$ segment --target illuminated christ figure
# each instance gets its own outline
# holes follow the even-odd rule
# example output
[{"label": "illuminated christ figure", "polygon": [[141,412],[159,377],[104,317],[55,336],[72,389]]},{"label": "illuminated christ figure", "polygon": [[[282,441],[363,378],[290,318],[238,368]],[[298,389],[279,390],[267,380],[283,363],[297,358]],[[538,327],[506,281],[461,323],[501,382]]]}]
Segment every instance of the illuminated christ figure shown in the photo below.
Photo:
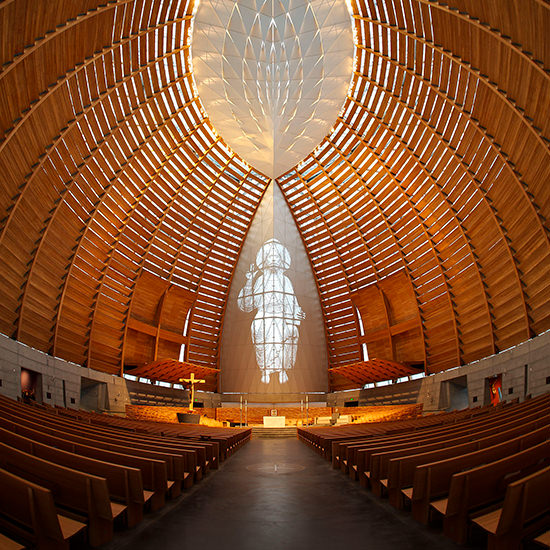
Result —
[{"label": "illuminated christ figure", "polygon": [[258,309],[251,326],[251,335],[255,348],[257,363],[262,373],[261,382],[268,383],[272,374],[278,373],[280,384],[288,381],[287,371],[295,365],[299,334],[298,326],[305,316],[297,301],[291,281],[283,272],[291,266],[291,259],[288,251],[277,239],[270,239],[261,247],[256,257],[256,263],[251,265],[246,275],[246,283],[239,293],[238,304],[242,311],[249,312]]}]

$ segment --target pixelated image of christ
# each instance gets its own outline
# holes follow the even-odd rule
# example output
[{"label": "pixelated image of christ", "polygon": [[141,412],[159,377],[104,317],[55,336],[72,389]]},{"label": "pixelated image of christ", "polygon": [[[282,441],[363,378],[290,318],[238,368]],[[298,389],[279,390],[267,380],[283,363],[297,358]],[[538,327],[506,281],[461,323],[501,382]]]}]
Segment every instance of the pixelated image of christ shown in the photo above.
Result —
[{"label": "pixelated image of christ", "polygon": [[252,341],[255,347],[256,359],[262,375],[261,379],[262,383],[269,383],[272,375],[278,375],[278,382],[283,383],[288,381],[287,372],[295,365],[299,335],[298,327],[305,316],[297,301],[291,281],[285,274],[292,262],[288,250],[276,239],[269,239],[258,251],[255,262],[246,274],[246,281],[238,296],[238,307],[245,312],[258,311],[251,325]]}]

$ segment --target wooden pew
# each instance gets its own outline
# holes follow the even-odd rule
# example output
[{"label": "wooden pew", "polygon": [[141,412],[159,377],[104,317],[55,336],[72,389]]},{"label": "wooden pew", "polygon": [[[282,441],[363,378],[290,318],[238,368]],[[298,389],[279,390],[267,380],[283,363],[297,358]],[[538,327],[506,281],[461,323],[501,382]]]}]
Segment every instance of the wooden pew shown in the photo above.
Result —
[{"label": "wooden pew", "polygon": [[[184,458],[182,454],[166,452],[161,448],[151,446],[145,447],[134,443],[114,444],[112,439],[108,439],[92,435],[83,436],[72,433],[67,433],[63,430],[52,428],[44,424],[39,424],[28,419],[22,418],[18,420],[14,415],[7,415],[4,410],[0,416],[0,426],[19,434],[23,428],[28,428],[56,438],[63,439],[79,445],[108,450],[121,454],[129,454],[155,460],[163,460],[166,464],[168,479],[164,492],[169,491],[173,497],[179,494],[182,483],[185,485],[187,479],[191,477],[185,470]],[[173,490],[176,485],[177,490]]]},{"label": "wooden pew", "polygon": [[[73,419],[61,418],[57,415],[46,414],[40,416],[40,421],[58,430],[61,425],[65,431],[80,435],[84,434],[126,444],[132,446],[136,444],[147,446],[151,449],[160,447],[165,448],[177,448],[181,451],[185,464],[185,470],[198,481],[207,473],[212,463],[217,461],[218,446],[211,442],[199,444],[195,441],[190,441],[174,438],[154,436],[118,427],[110,427],[106,425],[94,425],[78,421]],[[21,412],[31,420],[37,420],[32,411],[25,410]]]},{"label": "wooden pew", "polygon": [[477,425],[464,424],[460,423],[422,431],[415,431],[411,433],[389,435],[378,437],[372,437],[366,440],[356,441],[349,445],[345,444],[340,446],[340,462],[342,471],[349,474],[352,479],[361,479],[362,473],[369,469],[370,459],[369,461],[370,453],[364,454],[365,450],[377,446],[381,448],[387,448],[400,445],[404,447],[411,444],[420,445],[426,442],[430,444],[447,441],[451,436],[463,434],[469,434],[478,430]]},{"label": "wooden pew", "polygon": [[550,459],[550,441],[546,441],[502,459],[455,474],[451,480],[448,497],[431,502],[431,508],[444,516],[444,534],[453,540],[461,544],[466,542],[468,533],[468,518],[470,514],[483,507],[489,506],[502,499],[509,481],[510,472],[524,471],[532,467],[539,468],[539,462]]},{"label": "wooden pew", "polygon": [[328,460],[332,460],[332,448],[334,444],[363,436],[367,437],[376,434],[396,435],[403,433],[411,433],[415,431],[420,431],[474,417],[494,414],[496,408],[490,407],[482,407],[475,409],[468,409],[461,411],[455,411],[436,414],[411,420],[403,420],[384,422],[351,425],[339,427],[326,427],[298,428],[298,437],[309,445]]},{"label": "wooden pew", "polygon": [[545,548],[550,548],[550,530],[547,530],[534,538],[533,541],[535,543],[540,547]]},{"label": "wooden pew", "polygon": [[16,541],[1,533],[0,534],[0,549],[5,550],[24,550],[25,546]]},{"label": "wooden pew", "polygon": [[[509,423],[504,423],[499,426],[488,429],[483,429],[476,433],[472,433],[465,437],[450,438],[437,446],[431,451],[444,453],[447,448],[465,445],[465,452],[472,451],[496,444],[506,438],[512,438],[542,426],[548,426],[550,422],[550,412],[542,418],[538,412],[522,421],[516,421]],[[374,454],[371,458],[371,475],[370,480],[372,491],[380,496],[388,486],[389,468],[392,460],[397,460],[405,455],[421,455],[430,450],[427,445],[415,448],[405,449]],[[474,443],[474,448],[467,448],[470,443]]]},{"label": "wooden pew", "polygon": [[[385,472],[371,474],[373,470],[371,463],[372,448],[376,445],[380,446],[378,452],[383,452],[383,443],[387,444],[386,451],[389,451],[391,447],[405,449],[408,444],[415,446],[425,444],[433,445],[438,442],[443,442],[443,446],[449,446],[450,438],[455,438],[457,445],[459,436],[464,436],[464,441],[468,441],[471,435],[475,438],[516,427],[521,428],[525,423],[537,420],[543,411],[548,415],[548,410],[543,400],[529,402],[529,406],[517,406],[505,409],[497,415],[493,415],[489,418],[479,419],[472,421],[463,422],[418,433],[401,435],[396,437],[388,437],[372,438],[369,442],[352,446],[347,448],[348,458],[348,466],[350,466],[350,477],[361,480],[361,484],[368,487],[371,477],[376,480],[385,478]],[[366,478],[362,473],[369,470]]]},{"label": "wooden pew", "polygon": [[[85,444],[90,440],[102,442],[106,447],[115,445],[117,452],[128,452],[128,448],[137,449],[159,453],[167,454],[169,477],[172,481],[171,486],[171,496],[175,497],[180,494],[182,486],[190,486],[195,478],[198,482],[202,477],[205,461],[205,453],[204,449],[189,448],[184,445],[175,445],[162,440],[142,442],[139,438],[121,432],[115,433],[82,425],[68,425],[55,419],[44,417],[37,418],[27,410],[12,410],[4,404],[0,402],[0,416],[20,423],[24,422],[32,427],[37,427],[41,430]],[[169,463],[173,463],[172,468]],[[200,464],[197,463],[200,458]]]},{"label": "wooden pew", "polygon": [[214,453],[213,459],[209,466],[211,468],[217,468],[218,461],[222,461],[229,455],[249,440],[251,435],[251,428],[218,428],[209,426],[178,424],[162,422],[156,422],[149,420],[137,420],[86,411],[78,411],[57,407],[54,412],[59,415],[71,417],[94,425],[122,429],[141,435],[160,436],[174,438],[181,441],[203,445],[213,445]]},{"label": "wooden pew", "polygon": [[[407,441],[413,438],[419,440],[432,438],[452,430],[460,429],[465,426],[470,418],[463,418],[464,422],[459,423],[455,421],[446,423],[440,422],[423,426],[422,429],[414,429],[413,425],[410,426],[410,430],[386,430],[382,433],[369,434],[368,436],[358,437],[345,441],[334,441],[332,444],[333,467],[337,468],[340,467],[344,472],[348,472],[351,464],[356,464],[353,460],[355,450],[370,445],[374,442],[399,441]],[[476,423],[486,419],[475,419]]]},{"label": "wooden pew", "polygon": [[[40,419],[53,427],[61,426],[72,433],[88,433],[94,435],[101,435],[118,440],[157,446],[177,448],[188,451],[186,460],[189,464],[189,473],[199,480],[211,469],[217,469],[220,459],[220,446],[218,442],[214,441],[200,433],[193,433],[189,438],[178,435],[164,435],[160,432],[156,435],[144,429],[146,423],[107,415],[82,411],[72,411],[57,407],[54,414],[47,412],[39,411]],[[27,418],[36,420],[36,416],[32,407],[21,410]],[[0,409],[5,409],[0,399]],[[195,453],[196,457],[192,459],[192,453]]]},{"label": "wooden pew", "polygon": [[521,540],[531,533],[539,532],[541,526],[547,528],[550,524],[550,465],[511,483],[507,487],[502,507],[473,518],[473,523],[488,533],[488,550],[514,550],[521,547]]},{"label": "wooden pew", "polygon": [[[141,434],[159,435],[203,443],[215,443],[218,449],[215,454],[219,456],[219,461],[223,461],[229,454],[250,439],[251,428],[219,428],[208,426],[178,424],[162,422],[156,422],[149,420],[137,420],[86,411],[78,411],[57,407],[55,410],[56,414],[66,416],[85,421],[91,424],[118,428]],[[211,464],[210,468],[216,468],[216,464]]]},{"label": "wooden pew", "polygon": [[521,431],[527,423],[540,421],[540,412],[535,411],[523,418],[513,419],[502,418],[500,422],[469,427],[465,430],[460,430],[442,434],[427,443],[424,437],[420,440],[412,439],[405,441],[393,442],[389,445],[362,449],[357,452],[357,467],[361,482],[363,486],[370,486],[374,493],[381,496],[383,487],[381,480],[386,479],[389,461],[390,459],[409,454],[417,454],[462,444],[493,436],[498,439],[499,434],[505,431],[517,429]]},{"label": "wooden pew", "polygon": [[230,446],[229,437],[222,437],[219,432],[205,431],[212,428],[201,426],[195,427],[191,426],[187,427],[176,424],[148,421],[140,421],[95,413],[86,413],[91,425],[113,429],[134,430],[138,438],[158,441],[158,435],[166,441],[172,440],[175,442],[193,447],[201,447],[206,450],[207,468],[216,469],[220,461],[225,457]]},{"label": "wooden pew", "polygon": [[126,507],[122,504],[110,502],[106,479],[65,467],[39,458],[4,444],[0,442],[0,467],[12,473],[49,489],[52,493],[55,503],[70,514],[75,513],[86,518],[88,527],[88,538],[91,546],[99,546],[110,541],[113,536],[113,520],[125,511]]},{"label": "wooden pew", "polygon": [[203,426],[197,428],[192,426],[148,422],[145,427],[148,433],[157,433],[161,435],[179,438],[194,438],[203,441],[210,441],[218,443],[219,447],[220,461],[222,461],[245,443],[249,441],[251,436],[252,428],[219,428]]},{"label": "wooden pew", "polygon": [[[464,470],[501,459],[501,446],[507,443],[500,444],[490,449],[485,449],[430,463],[418,465],[415,469],[412,490],[403,490],[404,495],[411,499],[411,509],[413,518],[424,524],[428,523],[430,515],[430,503],[435,500],[440,499],[448,494],[453,475]],[[531,438],[527,433],[525,442],[526,448],[539,443],[540,432],[536,430]]]},{"label": "wooden pew", "polygon": [[143,487],[141,473],[139,469],[102,461],[59,449],[27,438],[0,428],[0,442],[48,461],[77,470],[106,478],[110,498],[116,501],[123,502],[126,507],[126,522],[128,527],[133,527],[143,519],[143,511],[145,503],[153,494],[149,492],[144,492]]},{"label": "wooden pew", "polygon": [[[368,446],[362,446],[356,451],[355,458],[356,463],[355,465],[357,473],[361,486],[366,488],[370,486],[373,470],[372,460],[376,455],[377,459],[381,453],[407,453],[412,447],[416,449],[420,448],[425,452],[430,450],[439,449],[446,445],[450,445],[451,439],[449,434],[436,437],[430,444],[426,444],[426,438],[419,439],[409,438],[394,440],[375,441]],[[458,442],[468,442],[472,435],[468,434],[458,439]],[[454,440],[456,445],[457,440]]]},{"label": "wooden pew", "polygon": [[[454,471],[447,475],[447,489],[452,475],[467,465],[471,466],[494,461],[541,442],[550,437],[550,428],[548,416],[527,425],[500,433],[489,437],[463,444],[418,454],[413,454],[390,459],[388,470],[387,488],[390,503],[398,509],[403,507],[403,498],[411,500],[413,491],[414,478],[417,467],[436,462],[446,461],[447,464],[451,463],[455,466]],[[427,494],[424,503],[427,509],[430,499],[440,495]]]},{"label": "wooden pew", "polygon": [[86,524],[57,513],[52,493],[47,489],[0,468],[0,519],[0,524],[9,534],[35,545],[40,550],[69,550],[71,540],[77,539],[86,530]]},{"label": "wooden pew", "polygon": [[209,427],[201,427],[185,435],[178,431],[176,434],[168,433],[168,430],[156,430],[154,434],[147,426],[158,424],[153,422],[136,421],[124,418],[90,412],[76,414],[66,413],[66,409],[57,408],[53,410],[57,415],[48,414],[48,420],[55,422],[57,416],[64,416],[65,420],[70,419],[70,424],[81,428],[83,420],[88,424],[85,429],[94,429],[104,428],[103,433],[120,435],[121,431],[125,432],[122,436],[127,437],[129,431],[133,440],[167,443],[171,440],[174,444],[185,446],[191,449],[205,449],[198,454],[202,457],[199,461],[204,474],[210,469],[217,469],[220,458],[220,443],[204,435],[204,429]]},{"label": "wooden pew", "polygon": [[[165,448],[178,449],[186,452],[186,472],[193,474],[197,482],[209,472],[210,468],[217,469],[219,461],[219,444],[212,441],[199,441],[196,437],[189,438],[185,437],[157,436],[145,432],[137,428],[133,433],[126,429],[121,429],[121,426],[113,426],[106,422],[82,426],[78,421],[72,421],[68,424],[63,422],[64,427],[72,432],[78,431],[115,439],[126,442],[147,445],[161,446]],[[44,419],[51,425],[59,425],[55,419],[50,416]],[[192,458],[191,453],[195,453],[196,457]]]},{"label": "wooden pew", "polygon": [[439,423],[435,426],[425,426],[421,429],[414,429],[414,424],[409,431],[394,430],[390,433],[377,435],[371,434],[367,437],[356,437],[347,441],[335,441],[332,445],[333,467],[339,467],[348,472],[352,478],[357,479],[357,469],[352,466],[356,464],[354,453],[362,447],[371,445],[375,441],[384,441],[391,439],[396,442],[400,440],[406,441],[412,438],[417,440],[428,439],[432,442],[435,436],[476,427],[482,425],[493,426],[523,418],[529,415],[533,415],[538,411],[547,410],[550,399],[550,393],[519,404],[508,405],[498,409],[484,410],[483,414],[456,416],[452,422]]},{"label": "wooden pew", "polygon": [[51,445],[70,452],[93,458],[140,469],[145,490],[153,493],[151,497],[151,510],[155,511],[164,506],[167,492],[171,489],[168,479],[168,468],[173,466],[161,458],[163,455],[159,453],[150,453],[144,452],[131,454],[123,448],[113,449],[113,445],[109,449],[97,442],[86,440],[82,443],[67,439],[60,433],[56,436],[49,431],[43,432],[38,429],[16,423],[0,417],[0,425],[8,430],[36,441]]}]

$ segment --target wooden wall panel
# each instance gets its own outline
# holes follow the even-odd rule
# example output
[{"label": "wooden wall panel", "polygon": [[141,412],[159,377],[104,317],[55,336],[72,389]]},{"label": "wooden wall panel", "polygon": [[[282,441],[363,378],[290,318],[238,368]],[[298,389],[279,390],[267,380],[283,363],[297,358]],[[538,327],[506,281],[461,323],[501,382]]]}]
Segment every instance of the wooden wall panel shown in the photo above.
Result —
[{"label": "wooden wall panel", "polygon": [[424,365],[424,353],[419,309],[411,282],[408,278],[405,271],[400,271],[351,294],[352,303],[356,306],[363,325],[364,335],[358,338],[361,343],[366,343],[369,359],[381,359],[411,365]]},{"label": "wooden wall panel", "polygon": [[[540,0],[501,0],[351,0],[357,51],[348,96],[330,134],[297,166],[277,179],[299,227],[316,278],[325,324],[330,368],[356,362],[361,358],[352,294],[404,272],[410,283],[420,321],[421,356],[429,372],[437,372],[508,348],[550,328],[550,45],[550,7]],[[189,327],[188,361],[218,369],[219,345],[230,282],[245,236],[269,180],[235,155],[211,126],[194,89],[190,52],[193,3],[189,0],[58,0],[53,10],[38,0],[11,0],[0,5],[0,331],[44,351],[113,374],[121,372],[124,336],[137,283],[146,272],[197,296]]]},{"label": "wooden wall panel", "polygon": [[[548,135],[546,109],[550,108],[548,52],[540,40],[535,48],[533,38],[548,28],[548,7],[533,0],[518,17],[514,2],[489,2],[479,3],[457,0],[451,4],[435,1],[387,1],[384,5],[359,0],[353,5],[358,51],[349,97],[334,131],[300,166],[278,179],[290,204],[312,186],[308,167],[319,161],[331,166],[348,162],[362,186],[363,203],[352,209],[353,227],[370,253],[371,265],[341,254],[346,283],[352,294],[405,267],[413,286],[422,322],[424,350],[428,371],[435,372],[482,357],[527,339],[549,324],[548,311],[543,305],[548,289],[537,275],[548,274],[549,232],[546,211],[550,203],[541,183],[548,180]],[[341,309],[324,308],[329,340],[339,340]],[[323,265],[328,254],[340,254],[335,242],[333,250],[309,248],[313,265]],[[358,214],[369,206],[382,212],[385,221],[377,223]],[[332,347],[330,360],[333,367],[352,362]],[[300,210],[294,214],[300,230],[308,230]],[[541,93],[527,109],[528,89]],[[350,150],[346,132],[363,145]],[[307,215],[323,217],[323,204]],[[368,156],[380,165],[373,171]],[[394,193],[401,188],[403,199]],[[321,289],[323,274],[318,268]],[[358,240],[352,233],[348,242]],[[331,298],[320,295],[327,304]],[[398,257],[391,243],[397,244]]]}]

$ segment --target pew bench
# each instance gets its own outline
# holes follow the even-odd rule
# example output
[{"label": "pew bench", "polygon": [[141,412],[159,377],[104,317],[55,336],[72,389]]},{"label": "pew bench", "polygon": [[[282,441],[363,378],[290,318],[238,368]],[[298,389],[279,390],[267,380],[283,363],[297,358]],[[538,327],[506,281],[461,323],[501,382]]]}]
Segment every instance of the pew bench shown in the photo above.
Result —
[{"label": "pew bench", "polygon": [[[299,429],[297,434],[300,439],[313,447],[321,450],[325,449],[325,453],[332,461],[333,469],[341,468],[355,479],[361,476],[361,470],[358,471],[354,457],[355,450],[363,446],[368,446],[390,440],[407,439],[428,439],[433,442],[433,437],[470,428],[473,434],[483,425],[489,428],[498,427],[506,422],[521,421],[528,416],[534,417],[538,412],[547,410],[550,396],[546,395],[510,407],[489,407],[435,415],[419,418],[413,421],[362,425],[355,425],[344,430],[332,428],[315,432],[313,430]],[[325,448],[330,445],[330,449]]]},{"label": "pew bench", "polygon": [[[364,485],[370,486],[374,493],[381,496],[388,483],[381,480],[387,480],[390,460],[408,454],[418,454],[481,440],[496,442],[500,441],[503,433],[508,433],[512,438],[528,429],[548,425],[550,414],[542,415],[539,410],[531,412],[523,418],[509,419],[504,419],[499,423],[484,424],[474,427],[455,429],[438,433],[437,437],[417,439],[411,436],[408,440],[396,440],[388,441],[386,446],[378,444],[368,448],[356,449],[357,472]],[[363,474],[364,470],[368,472],[365,477]],[[411,451],[407,454],[407,448]]]},{"label": "pew bench", "polygon": [[152,446],[144,446],[130,442],[122,445],[120,441],[91,436],[83,436],[57,429],[25,419],[18,420],[14,417],[3,412],[0,418],[0,425],[9,430],[27,435],[29,429],[47,436],[42,442],[46,443],[52,438],[62,439],[70,443],[112,451],[119,454],[129,454],[155,460],[160,460],[166,463],[168,479],[164,491],[169,493],[173,498],[181,493],[181,487],[192,482],[192,478],[185,470],[185,457],[193,459],[196,455],[192,453],[188,457],[186,452],[179,453],[163,452],[163,449]]},{"label": "pew bench", "polygon": [[535,543],[539,546],[543,548],[550,548],[550,530],[547,531],[543,533],[542,533],[534,538],[533,541]]},{"label": "pew bench", "polygon": [[144,492],[141,474],[139,469],[102,461],[77,454],[34,441],[25,437],[0,428],[0,442],[35,456],[66,467],[95,475],[106,479],[109,491],[109,495],[112,500],[122,502],[126,507],[126,527],[132,527],[138,524],[143,518],[143,514],[146,498],[150,498],[153,494]]},{"label": "pew bench", "polygon": [[67,517],[57,512],[52,493],[47,489],[0,468],[0,485],[2,489],[0,493],[0,525],[8,534],[25,541],[36,546],[38,550],[70,550],[70,544],[72,540],[82,540],[86,528],[86,524]]},{"label": "pew bench", "polygon": [[90,545],[95,547],[109,542],[113,536],[113,523],[115,518],[125,512],[126,507],[119,503],[115,503],[110,500],[106,480],[102,478],[65,467],[39,458],[4,444],[0,442],[0,468],[50,490],[56,505],[64,510],[64,515],[78,519],[85,518],[88,528],[88,537]]},{"label": "pew bench", "polygon": [[[453,476],[461,471],[477,467],[485,463],[490,463],[522,450],[540,442],[541,433],[537,430],[532,434],[526,433],[524,437],[525,444],[520,442],[520,448],[509,453],[505,453],[504,457],[500,455],[502,449],[501,444],[496,446],[490,450],[481,450],[429,463],[417,465],[414,471],[413,486],[402,490],[402,496],[410,501],[412,515],[414,519],[424,524],[428,524],[430,517],[430,503],[448,495]],[[542,430],[542,439],[544,440],[548,431]]]},{"label": "pew bench", "polygon": [[[169,479],[173,481],[170,485],[171,496],[176,497],[180,494],[182,485],[186,487],[191,486],[194,480],[198,481],[201,479],[205,460],[205,449],[189,449],[182,445],[176,448],[168,446],[164,440],[141,442],[138,437],[133,437],[123,433],[115,433],[92,429],[88,430],[86,426],[66,425],[44,418],[38,419],[30,415],[18,415],[12,411],[7,409],[0,404],[1,413],[0,419],[10,420],[16,424],[23,425],[46,432],[52,435],[80,443],[87,444],[91,443],[120,452],[129,452],[133,454],[141,454],[141,451],[159,453],[158,458],[164,454],[168,463]],[[139,452],[134,450],[139,448]]]},{"label": "pew bench", "polygon": [[514,550],[520,547],[522,540],[531,533],[539,531],[541,527],[547,528],[550,524],[550,466],[547,466],[525,477],[510,483],[507,487],[502,507],[485,514],[473,518],[473,523],[488,534],[488,550]]},{"label": "pew bench", "polygon": [[0,548],[3,550],[23,550],[27,547],[18,542],[1,533],[0,534]]},{"label": "pew bench", "polygon": [[8,430],[37,442],[41,442],[72,453],[129,467],[139,469],[141,473],[144,490],[144,497],[145,503],[150,505],[151,511],[155,511],[164,506],[167,492],[169,487],[166,461],[117,452],[100,447],[78,443],[9,422],[7,423],[0,416],[0,426],[4,426]]},{"label": "pew bench", "polygon": [[[516,428],[495,435],[470,442],[443,448],[418,454],[414,452],[410,455],[390,459],[387,473],[388,477],[386,483],[390,504],[401,510],[404,505],[404,490],[413,487],[416,468],[426,464],[445,461],[456,466],[454,474],[466,466],[471,467],[496,460],[518,452],[530,446],[540,443],[550,437],[550,426],[548,416],[530,424],[525,425],[523,429]],[[446,476],[448,480],[450,484],[450,476]]]},{"label": "pew bench", "polygon": [[505,494],[506,486],[511,482],[511,475],[519,475],[531,468],[539,469],[539,464],[550,457],[550,441],[546,441],[502,459],[455,474],[451,480],[448,497],[437,500],[431,503],[431,508],[444,516],[443,524],[444,534],[459,544],[464,544],[468,537],[468,518],[480,509],[489,507],[502,500]]}]

